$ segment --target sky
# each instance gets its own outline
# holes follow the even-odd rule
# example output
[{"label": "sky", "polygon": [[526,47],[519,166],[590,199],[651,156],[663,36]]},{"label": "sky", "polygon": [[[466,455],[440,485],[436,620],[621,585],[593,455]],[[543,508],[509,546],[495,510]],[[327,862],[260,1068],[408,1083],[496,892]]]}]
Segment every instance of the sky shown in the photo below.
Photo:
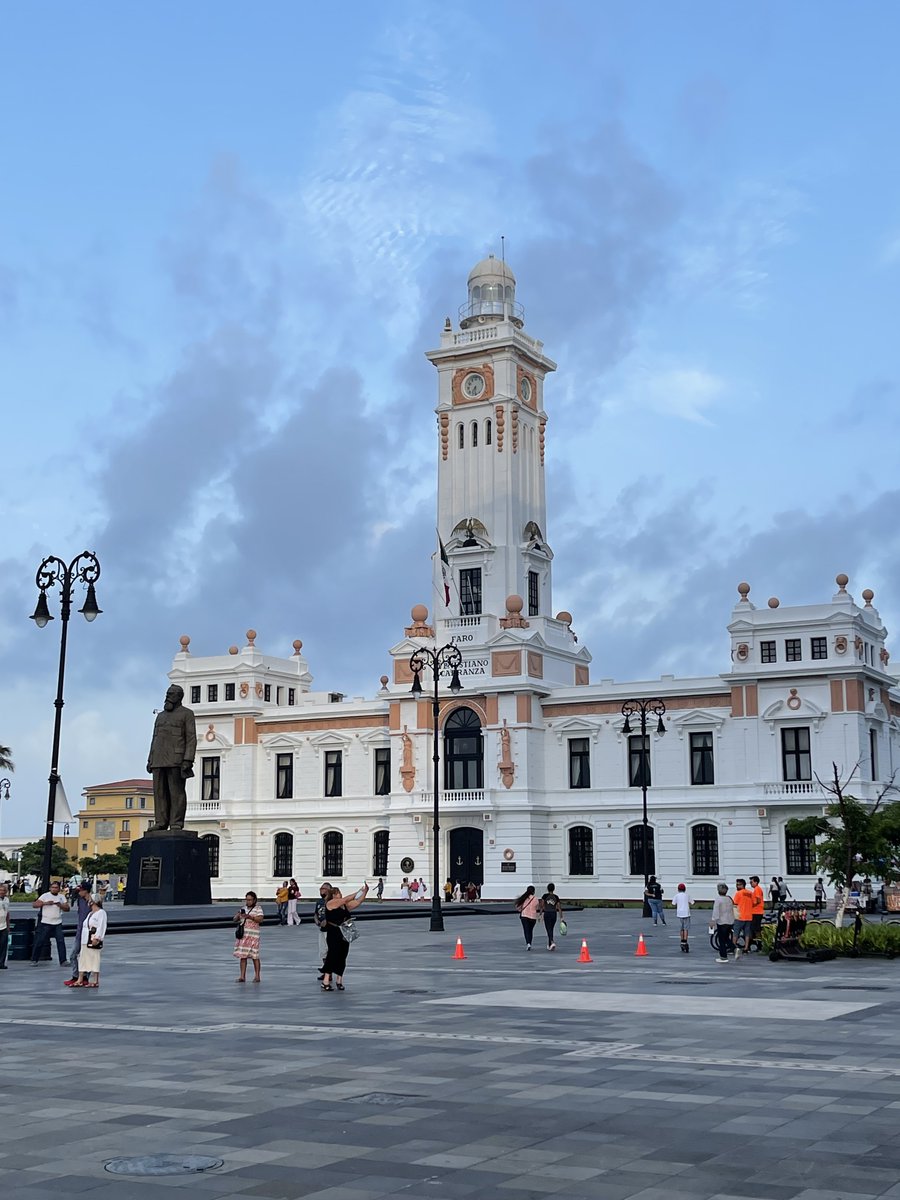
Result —
[{"label": "sky", "polygon": [[4,434],[0,568],[0,740],[16,761],[11,798],[0,806],[0,839],[40,834],[46,805],[60,622],[34,627],[35,571],[47,553],[69,560],[86,547],[100,556],[99,620],[71,622],[60,767],[73,809],[84,786],[143,775],[153,716],[182,633],[196,654],[222,653],[253,627],[263,652],[287,654],[299,636],[318,689],[373,696],[414,602],[430,603],[436,473],[435,372],[423,356],[463,300],[469,268],[504,239],[530,332],[560,366],[546,387],[548,540],[554,551],[554,609],[569,609],[599,680],[713,674],[729,668],[726,626],[742,578],[756,602],[813,603],[830,599],[837,571],[848,572],[853,593],[870,586],[889,629],[900,619],[898,500],[900,213],[898,6],[824,0],[743,4],[605,0],[385,0],[381,4],[109,2],[65,6],[38,1],[6,8],[0,51],[0,387]]}]

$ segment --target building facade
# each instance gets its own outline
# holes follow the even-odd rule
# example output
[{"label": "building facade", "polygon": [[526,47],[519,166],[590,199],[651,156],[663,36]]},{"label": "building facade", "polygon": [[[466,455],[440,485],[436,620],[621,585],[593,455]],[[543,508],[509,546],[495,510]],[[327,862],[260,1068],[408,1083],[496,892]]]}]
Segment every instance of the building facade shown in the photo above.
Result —
[{"label": "building facade", "polygon": [[[821,603],[783,608],[774,597],[758,608],[743,582],[727,623],[732,652],[716,676],[621,683],[591,679],[592,656],[574,634],[572,614],[554,611],[544,477],[548,440],[543,388],[556,366],[525,328],[508,265],[490,257],[474,267],[456,326],[448,319],[430,359],[437,371],[438,520],[449,603],[433,612],[416,604],[376,696],[347,699],[341,693],[316,691],[299,640],[285,657],[263,653],[253,632],[223,655],[195,656],[185,636],[168,677],[182,686],[198,725],[198,761],[189,788],[188,825],[208,840],[214,897],[240,896],[248,886],[268,897],[280,881],[294,875],[307,893],[323,879],[347,885],[384,875],[391,896],[405,875],[432,878],[432,706],[423,696],[412,692],[411,655],[420,647],[454,643],[462,653],[462,693],[442,695],[439,716],[441,876],[481,884],[484,898],[506,897],[552,879],[563,896],[632,899],[642,893],[645,868],[671,884],[684,880],[697,898],[713,896],[717,880],[741,874],[783,875],[797,895],[811,895],[815,864],[811,842],[786,830],[790,818],[822,812],[832,762],[857,771],[852,790],[862,799],[875,798],[900,764],[900,700],[885,643],[887,634],[867,589],[857,603],[843,574]],[[624,728],[623,703],[656,698],[666,707],[661,727],[654,718],[645,736]],[[642,816],[642,784],[649,785],[646,860]]]},{"label": "building facade", "polygon": [[64,845],[70,858],[77,862],[82,858],[115,853],[143,835],[153,822],[154,815],[152,779],[130,779],[87,787],[83,790],[84,806],[73,818],[74,832],[57,840]]}]

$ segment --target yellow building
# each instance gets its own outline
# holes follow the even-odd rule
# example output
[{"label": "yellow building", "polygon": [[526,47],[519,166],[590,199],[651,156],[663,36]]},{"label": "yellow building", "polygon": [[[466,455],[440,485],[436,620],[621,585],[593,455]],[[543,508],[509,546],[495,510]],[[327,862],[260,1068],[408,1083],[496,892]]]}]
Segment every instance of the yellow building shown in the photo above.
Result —
[{"label": "yellow building", "polygon": [[142,836],[154,820],[152,779],[129,779],[85,788],[83,794],[86,806],[72,819],[77,825],[77,838],[71,836],[60,839],[71,856],[80,861],[81,857],[115,853],[119,848]]}]

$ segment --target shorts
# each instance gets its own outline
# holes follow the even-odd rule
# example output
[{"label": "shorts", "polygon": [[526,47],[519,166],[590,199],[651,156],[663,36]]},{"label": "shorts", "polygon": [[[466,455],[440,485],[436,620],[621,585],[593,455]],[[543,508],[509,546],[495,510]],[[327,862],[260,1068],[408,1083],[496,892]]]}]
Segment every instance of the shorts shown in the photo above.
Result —
[{"label": "shorts", "polygon": [[751,933],[753,938],[755,939],[759,938],[761,934],[763,914],[757,913],[752,915],[751,924]]},{"label": "shorts", "polygon": [[745,945],[749,944],[752,937],[752,920],[742,920],[738,919],[734,921],[733,930],[733,936],[735,944],[743,938]]},{"label": "shorts", "polygon": [[679,918],[680,924],[680,929],[687,932],[690,928],[691,920],[690,916]]}]

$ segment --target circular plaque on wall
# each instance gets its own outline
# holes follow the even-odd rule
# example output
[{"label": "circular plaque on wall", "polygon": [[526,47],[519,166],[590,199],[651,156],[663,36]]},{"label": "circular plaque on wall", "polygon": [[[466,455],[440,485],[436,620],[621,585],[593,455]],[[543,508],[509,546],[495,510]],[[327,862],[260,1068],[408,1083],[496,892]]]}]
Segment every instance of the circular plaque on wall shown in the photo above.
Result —
[{"label": "circular plaque on wall", "polygon": [[415,864],[413,859],[407,856],[402,859],[400,863],[401,869],[405,874],[411,873],[415,869]]}]

